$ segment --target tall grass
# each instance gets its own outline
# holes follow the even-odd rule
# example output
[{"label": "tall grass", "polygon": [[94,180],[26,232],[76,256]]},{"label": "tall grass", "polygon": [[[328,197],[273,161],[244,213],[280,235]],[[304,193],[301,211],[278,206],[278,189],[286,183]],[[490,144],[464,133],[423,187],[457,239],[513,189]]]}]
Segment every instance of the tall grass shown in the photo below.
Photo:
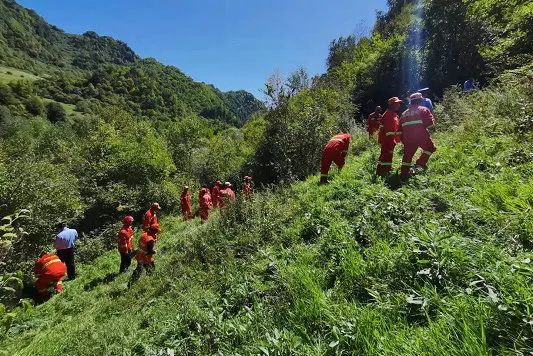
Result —
[{"label": "tall grass", "polygon": [[[431,159],[429,171],[400,186],[395,180],[373,180],[373,169],[378,146],[365,140],[363,133],[357,133],[347,168],[334,176],[329,186],[318,186],[318,177],[272,191],[266,191],[213,216],[206,224],[166,219],[157,249],[155,274],[143,277],[128,290],[128,274],[115,276],[119,255],[112,251],[81,267],[78,280],[66,283],[64,293],[20,315],[0,340],[0,349],[10,355],[168,354],[170,349],[177,354],[351,355],[458,355],[527,354],[533,352],[533,260],[532,246],[533,160],[514,158],[531,155],[532,130],[523,130],[524,112],[531,112],[531,83],[503,82],[470,96],[450,91],[437,111],[438,130],[435,135],[438,151]],[[402,159],[397,151],[395,165]]]}]

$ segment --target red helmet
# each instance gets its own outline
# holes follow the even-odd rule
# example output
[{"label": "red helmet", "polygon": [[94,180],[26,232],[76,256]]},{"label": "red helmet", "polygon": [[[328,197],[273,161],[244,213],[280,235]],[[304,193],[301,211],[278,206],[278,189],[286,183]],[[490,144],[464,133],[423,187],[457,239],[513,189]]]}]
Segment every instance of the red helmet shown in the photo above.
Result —
[{"label": "red helmet", "polygon": [[123,223],[126,224],[132,224],[134,220],[134,218],[132,216],[128,215],[123,218]]}]

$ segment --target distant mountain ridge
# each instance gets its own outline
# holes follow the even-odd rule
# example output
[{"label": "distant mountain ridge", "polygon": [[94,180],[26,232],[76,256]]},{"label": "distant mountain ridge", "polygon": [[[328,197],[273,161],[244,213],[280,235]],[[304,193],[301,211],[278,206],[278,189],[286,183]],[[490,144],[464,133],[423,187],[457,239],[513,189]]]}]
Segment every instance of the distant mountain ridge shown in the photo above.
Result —
[{"label": "distant mountain ridge", "polygon": [[[192,112],[208,119],[221,121],[234,125],[242,125],[255,111],[264,110],[264,104],[247,91],[222,92],[211,85],[196,82],[173,66],[166,66],[152,59],[143,60],[125,43],[107,36],[101,36],[90,30],[81,35],[69,34],[47,22],[34,11],[23,7],[12,0],[0,0],[0,64],[30,71],[38,75],[46,74],[50,76],[50,81],[67,81],[71,84],[58,89],[58,82],[48,84],[56,90],[45,90],[51,98],[73,104],[85,99],[98,99],[108,103],[124,103],[123,108],[129,108],[132,102],[136,112],[147,116],[170,115]],[[98,75],[107,84],[95,92],[88,85]],[[115,75],[123,75],[131,80],[121,81]],[[120,97],[125,96],[124,101]]]}]

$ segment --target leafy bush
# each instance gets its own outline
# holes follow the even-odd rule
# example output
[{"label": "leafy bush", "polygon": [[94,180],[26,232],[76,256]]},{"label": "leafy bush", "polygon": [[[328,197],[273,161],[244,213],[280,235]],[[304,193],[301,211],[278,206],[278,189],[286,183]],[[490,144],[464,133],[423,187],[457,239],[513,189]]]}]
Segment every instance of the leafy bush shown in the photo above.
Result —
[{"label": "leafy bush", "polygon": [[65,121],[67,116],[66,112],[62,105],[60,103],[56,102],[49,102],[46,107],[47,113],[47,117],[49,121],[54,123],[59,122]]}]

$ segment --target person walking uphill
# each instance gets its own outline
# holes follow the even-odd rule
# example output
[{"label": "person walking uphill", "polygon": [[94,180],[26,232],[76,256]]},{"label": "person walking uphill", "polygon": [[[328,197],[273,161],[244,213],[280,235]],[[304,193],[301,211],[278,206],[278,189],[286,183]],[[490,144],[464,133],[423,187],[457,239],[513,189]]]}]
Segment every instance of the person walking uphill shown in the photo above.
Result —
[{"label": "person walking uphill", "polygon": [[367,130],[368,130],[369,138],[372,138],[377,131],[379,130],[381,122],[382,114],[382,110],[381,106],[376,106],[375,111],[371,113],[368,117]]},{"label": "person walking uphill", "polygon": [[381,120],[381,124],[378,141],[381,146],[381,151],[376,170],[376,175],[383,176],[389,174],[392,168],[393,153],[396,145],[400,140],[401,133],[400,130],[398,114],[402,101],[397,97],[393,97],[388,100],[388,107]]},{"label": "person walking uphill", "polygon": [[417,161],[415,166],[425,169],[430,156],[437,150],[430,136],[428,129],[434,125],[434,118],[430,110],[423,106],[423,97],[421,93],[415,93],[410,96],[410,106],[402,115],[400,122],[402,133],[402,139],[404,146],[404,152],[403,161],[401,169],[401,174],[404,179],[409,177],[412,166],[412,159],[419,147],[423,150],[421,155]]},{"label": "person walking uphill", "polygon": [[191,220],[193,216],[192,215],[191,197],[188,186],[185,186],[182,192],[180,200],[181,211],[183,215],[185,220]]},{"label": "person walking uphill", "polygon": [[332,163],[335,163],[340,170],[344,167],[345,163],[345,159],[348,152],[351,139],[351,135],[347,133],[342,132],[333,137],[326,145],[323,151],[321,163],[321,171],[320,184],[327,184],[329,171]]},{"label": "person walking uphill", "polygon": [[134,282],[138,280],[141,274],[143,269],[150,275],[155,266],[153,255],[156,253],[155,248],[155,244],[157,240],[157,235],[160,231],[160,228],[158,224],[152,224],[148,229],[148,231],[144,231],[141,236],[139,243],[138,249],[136,254],[137,266],[132,275],[128,285],[131,286]]},{"label": "person walking uphill", "polygon": [[78,232],[74,229],[69,229],[66,223],[60,224],[61,230],[56,236],[54,243],[54,247],[56,250],[57,255],[61,261],[65,263],[67,270],[68,280],[74,280],[76,276],[75,267],[75,260],[74,256],[75,252],[75,242],[78,238]]},{"label": "person walking uphill", "polygon": [[244,179],[242,190],[243,195],[245,198],[249,198],[251,196],[252,192],[252,177],[250,176],[245,176]]},{"label": "person walking uphill", "polygon": [[52,296],[52,292],[59,293],[63,290],[62,281],[67,271],[67,267],[59,258],[56,254],[48,253],[43,253],[36,262],[34,268],[35,273],[38,277],[35,286],[37,290],[37,295],[40,301],[46,301]]},{"label": "person walking uphill", "polygon": [[125,271],[130,267],[133,247],[133,241],[134,232],[132,226],[134,219],[132,216],[125,216],[123,220],[123,225],[121,229],[118,234],[117,245],[118,243],[118,249],[120,256],[120,264],[119,273],[123,273]]},{"label": "person walking uphill", "polygon": [[201,197],[199,201],[200,212],[199,212],[201,220],[204,221],[208,220],[209,212],[212,208],[212,205],[211,196],[208,188],[202,188],[200,191],[200,195]]},{"label": "person walking uphill", "polygon": [[159,203],[155,202],[151,205],[151,206],[149,210],[144,214],[143,225],[143,231],[147,232],[151,226],[155,224],[156,225],[158,224],[158,220],[157,213],[161,208]]},{"label": "person walking uphill", "polygon": [[235,201],[236,197],[235,193],[232,188],[232,184],[229,182],[225,182],[223,188],[220,192],[220,198],[219,205],[221,209],[226,207],[229,204]]},{"label": "person walking uphill", "polygon": [[219,181],[217,180],[212,190],[211,195],[213,207],[216,208],[219,206],[220,201],[220,197],[221,185],[222,185],[221,181]]}]

